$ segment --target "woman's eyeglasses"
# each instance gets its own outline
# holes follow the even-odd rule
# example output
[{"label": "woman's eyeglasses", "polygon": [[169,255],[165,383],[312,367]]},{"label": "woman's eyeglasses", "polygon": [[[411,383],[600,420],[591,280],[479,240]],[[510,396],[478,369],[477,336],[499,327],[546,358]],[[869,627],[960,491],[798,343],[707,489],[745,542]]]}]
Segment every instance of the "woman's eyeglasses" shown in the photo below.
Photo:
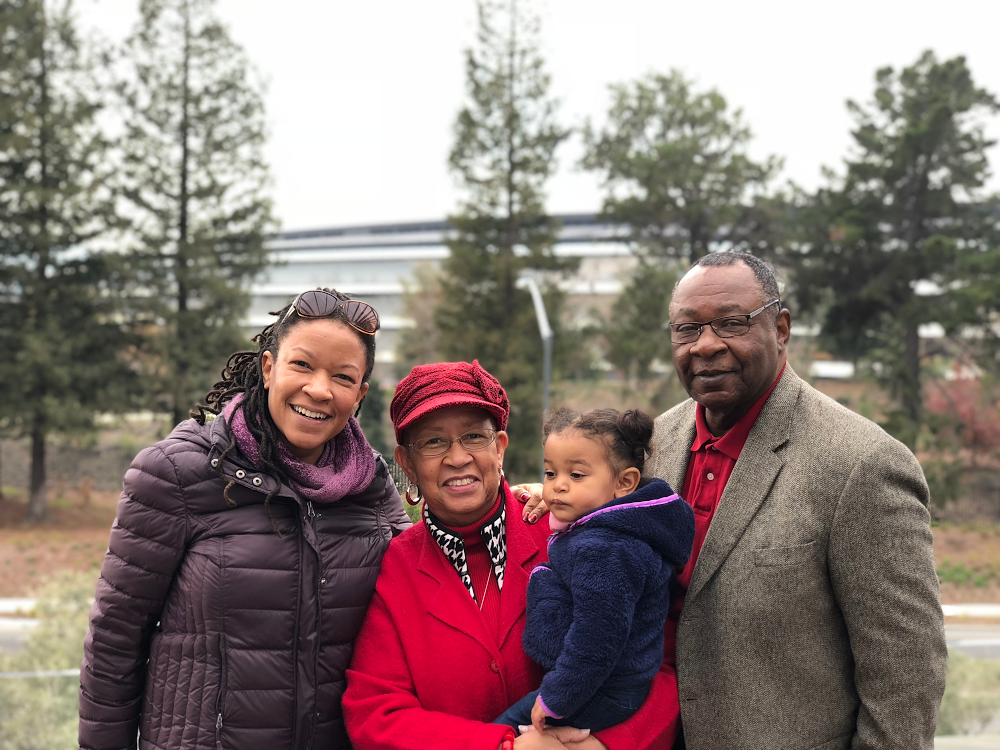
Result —
[{"label": "woman's eyeglasses", "polygon": [[471,452],[483,450],[495,442],[496,434],[495,430],[479,430],[466,433],[457,438],[448,438],[437,436],[427,437],[406,445],[421,455],[430,457],[443,455],[449,451],[453,443],[457,441],[467,450]]},{"label": "woman's eyeglasses", "polygon": [[281,321],[283,323],[291,316],[293,312],[304,318],[317,319],[330,317],[339,308],[343,308],[349,324],[358,331],[373,336],[380,327],[379,317],[374,308],[365,302],[357,300],[342,300],[333,294],[323,290],[311,290],[302,293],[297,296]]}]

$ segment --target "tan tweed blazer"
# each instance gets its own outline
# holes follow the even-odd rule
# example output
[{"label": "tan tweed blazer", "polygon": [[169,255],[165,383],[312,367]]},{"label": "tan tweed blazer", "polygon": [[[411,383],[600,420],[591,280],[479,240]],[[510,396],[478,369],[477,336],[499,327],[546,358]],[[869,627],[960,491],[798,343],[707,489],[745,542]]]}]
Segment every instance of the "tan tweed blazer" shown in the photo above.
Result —
[{"label": "tan tweed blazer", "polygon": [[[683,729],[687,750],[930,750],[945,682],[947,655],[927,507],[928,490],[919,465],[910,451],[875,425],[813,389],[788,367],[757,419],[727,485],[697,561],[678,626],[677,665]],[[652,456],[646,473],[665,479],[681,491],[695,433],[695,403],[689,399],[656,419]]]}]

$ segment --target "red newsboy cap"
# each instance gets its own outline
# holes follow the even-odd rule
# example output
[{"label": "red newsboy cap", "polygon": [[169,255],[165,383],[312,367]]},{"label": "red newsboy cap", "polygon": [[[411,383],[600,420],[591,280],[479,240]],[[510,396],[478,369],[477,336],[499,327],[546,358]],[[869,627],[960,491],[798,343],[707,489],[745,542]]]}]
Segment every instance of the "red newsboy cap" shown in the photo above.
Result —
[{"label": "red newsboy cap", "polygon": [[404,430],[424,415],[442,408],[459,405],[464,405],[482,408],[495,418],[499,430],[506,430],[510,408],[507,395],[498,381],[474,360],[472,364],[465,362],[440,363],[416,366],[397,385],[390,407],[390,413],[397,443],[402,444]]}]

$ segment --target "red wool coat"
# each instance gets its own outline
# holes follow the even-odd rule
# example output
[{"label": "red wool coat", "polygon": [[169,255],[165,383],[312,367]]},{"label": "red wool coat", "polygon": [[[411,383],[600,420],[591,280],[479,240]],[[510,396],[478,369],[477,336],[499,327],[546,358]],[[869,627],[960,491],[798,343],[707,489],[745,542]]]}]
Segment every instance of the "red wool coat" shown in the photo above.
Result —
[{"label": "red wool coat", "polygon": [[[416,525],[392,541],[382,563],[375,593],[357,641],[343,699],[344,720],[355,750],[497,750],[506,729],[490,723],[519,698],[539,686],[543,671],[522,652],[528,578],[534,566],[546,560],[547,523],[531,526],[521,522],[520,506],[507,496],[507,564],[501,596],[500,643],[498,648],[474,602],[424,524]],[[677,732],[680,709],[674,668],[666,663],[655,679],[647,702],[629,721],[596,734],[610,750],[669,750]]]}]

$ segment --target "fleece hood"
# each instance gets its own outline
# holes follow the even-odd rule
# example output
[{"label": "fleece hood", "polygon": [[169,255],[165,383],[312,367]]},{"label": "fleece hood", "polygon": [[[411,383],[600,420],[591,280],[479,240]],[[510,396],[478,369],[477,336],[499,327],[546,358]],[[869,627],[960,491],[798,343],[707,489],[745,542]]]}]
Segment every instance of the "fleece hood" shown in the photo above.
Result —
[{"label": "fleece hood", "polygon": [[671,564],[678,567],[684,565],[690,556],[694,532],[694,517],[688,506],[666,481],[654,479],[630,494],[613,500],[592,511],[571,524],[563,531],[555,535],[571,534],[576,530],[604,528],[642,540]]}]

